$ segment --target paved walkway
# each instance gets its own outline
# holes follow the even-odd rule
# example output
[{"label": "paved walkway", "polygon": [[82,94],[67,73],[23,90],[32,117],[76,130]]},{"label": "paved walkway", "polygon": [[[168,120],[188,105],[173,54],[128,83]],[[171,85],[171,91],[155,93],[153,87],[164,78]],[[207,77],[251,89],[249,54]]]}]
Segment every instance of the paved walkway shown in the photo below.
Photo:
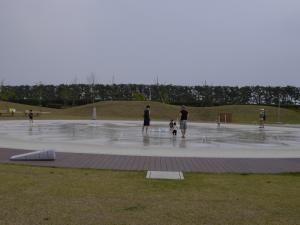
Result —
[{"label": "paved walkway", "polygon": [[33,161],[13,162],[8,159],[13,155],[29,152],[28,150],[20,150],[0,148],[0,163],[13,163],[55,167],[87,168],[102,169],[125,170],[135,170],[144,171],[148,170],[157,171],[172,171],[195,172],[207,172],[222,173],[226,172],[241,173],[270,173],[293,172],[300,172],[300,158],[284,158],[280,159],[276,158],[208,158],[182,157],[162,157],[140,156],[109,155],[76,153],[64,153],[58,152],[56,161]]}]

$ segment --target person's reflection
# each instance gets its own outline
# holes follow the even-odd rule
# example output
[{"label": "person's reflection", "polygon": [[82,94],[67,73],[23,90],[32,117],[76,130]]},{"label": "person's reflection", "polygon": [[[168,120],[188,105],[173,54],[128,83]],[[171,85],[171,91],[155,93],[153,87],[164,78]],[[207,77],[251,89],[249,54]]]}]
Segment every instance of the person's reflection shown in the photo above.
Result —
[{"label": "person's reflection", "polygon": [[[96,136],[97,131],[97,127],[96,126],[92,126],[91,129],[91,138],[95,138]],[[115,136],[113,134],[112,133],[111,137]]]},{"label": "person's reflection", "polygon": [[28,131],[29,136],[32,136],[33,134],[33,128],[30,124]]},{"label": "person's reflection", "polygon": [[266,141],[267,137],[264,129],[260,129],[259,132],[259,140],[264,143]]},{"label": "person's reflection", "polygon": [[148,135],[143,135],[143,142],[144,146],[149,146],[150,144],[150,139]]},{"label": "person's reflection", "polygon": [[181,138],[183,139],[180,140],[179,147],[182,148],[186,148],[186,139]]},{"label": "person's reflection", "polygon": [[72,136],[74,139],[76,135],[76,131],[75,124],[72,128]]},{"label": "person's reflection", "polygon": [[172,139],[172,143],[173,147],[176,147],[176,136],[173,136]]}]

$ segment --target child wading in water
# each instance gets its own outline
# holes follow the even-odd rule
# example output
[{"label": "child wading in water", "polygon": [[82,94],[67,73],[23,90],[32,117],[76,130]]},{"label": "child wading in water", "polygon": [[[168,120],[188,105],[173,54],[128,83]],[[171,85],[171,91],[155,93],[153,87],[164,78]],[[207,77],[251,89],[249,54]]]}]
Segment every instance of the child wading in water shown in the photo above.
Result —
[{"label": "child wading in water", "polygon": [[176,136],[177,134],[178,126],[177,128],[176,122],[173,123],[172,132],[173,136]]}]

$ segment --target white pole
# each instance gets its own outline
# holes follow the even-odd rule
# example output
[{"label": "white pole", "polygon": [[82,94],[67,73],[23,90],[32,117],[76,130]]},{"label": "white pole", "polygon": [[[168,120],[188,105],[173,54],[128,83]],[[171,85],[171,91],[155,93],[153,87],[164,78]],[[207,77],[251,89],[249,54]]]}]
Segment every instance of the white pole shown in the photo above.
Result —
[{"label": "white pole", "polygon": [[92,115],[92,119],[95,120],[97,119],[97,115],[96,108],[94,105]]}]

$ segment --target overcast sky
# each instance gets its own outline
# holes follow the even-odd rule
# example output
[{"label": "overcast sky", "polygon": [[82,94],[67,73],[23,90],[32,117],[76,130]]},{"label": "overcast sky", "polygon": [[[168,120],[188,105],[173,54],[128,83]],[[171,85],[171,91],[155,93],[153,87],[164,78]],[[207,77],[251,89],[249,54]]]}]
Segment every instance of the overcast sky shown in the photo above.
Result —
[{"label": "overcast sky", "polygon": [[40,82],[47,84],[72,83],[77,77],[77,82],[87,82],[87,78],[91,73],[95,74],[97,83],[111,83],[114,77],[115,83],[153,83],[157,76],[160,83],[192,85],[201,85],[205,82],[212,85],[289,85],[300,86],[300,0],[149,0],[0,0],[0,80],[4,79],[6,84],[34,84]]}]

